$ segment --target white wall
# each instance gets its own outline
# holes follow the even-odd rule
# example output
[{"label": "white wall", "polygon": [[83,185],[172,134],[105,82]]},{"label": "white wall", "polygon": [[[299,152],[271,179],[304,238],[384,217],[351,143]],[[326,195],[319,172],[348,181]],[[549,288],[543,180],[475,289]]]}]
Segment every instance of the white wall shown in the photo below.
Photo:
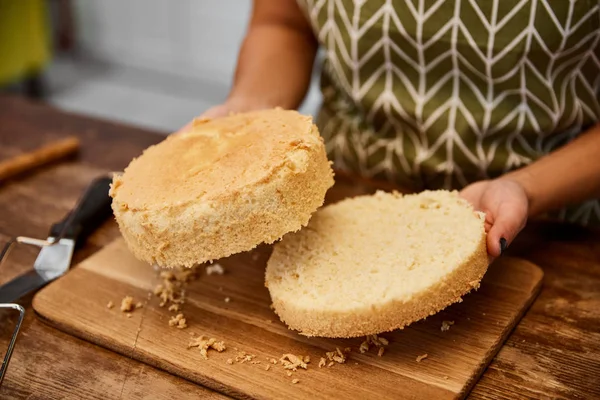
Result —
[{"label": "white wall", "polygon": [[238,50],[245,32],[251,9],[251,0],[75,0],[74,4],[78,27],[79,46],[85,54],[110,63],[137,67],[229,85],[235,66]]}]

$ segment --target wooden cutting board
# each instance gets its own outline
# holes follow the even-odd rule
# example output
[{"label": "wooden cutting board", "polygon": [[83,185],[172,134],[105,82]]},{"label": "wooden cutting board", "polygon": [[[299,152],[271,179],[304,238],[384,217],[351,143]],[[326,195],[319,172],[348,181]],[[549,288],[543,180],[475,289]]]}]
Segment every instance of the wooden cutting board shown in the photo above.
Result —
[{"label": "wooden cutting board", "polygon": [[[119,238],[37,294],[32,305],[41,318],[61,330],[231,396],[241,398],[314,398],[443,399],[464,398],[539,291],[543,275],[540,268],[521,259],[499,258],[490,268],[479,290],[466,296],[464,301],[404,330],[382,335],[390,341],[383,356],[379,357],[376,350],[363,354],[357,350],[363,339],[335,340],[302,337],[284,326],[270,308],[270,297],[264,285],[264,270],[270,251],[267,246],[220,261],[226,271],[224,275],[207,275],[203,272],[197,280],[188,284],[183,312],[187,319],[188,328],[180,330],[167,325],[174,313],[159,305],[159,299],[151,293],[160,280],[156,271],[133,257]],[[208,361],[202,358],[197,348],[187,349],[191,332],[225,341],[228,350],[221,353],[211,350]],[[299,370],[290,377],[279,363],[265,370],[269,358],[279,359],[285,353],[311,356],[307,370]],[[319,359],[336,348],[352,347],[347,362],[327,368],[318,368]],[[129,318],[119,308],[121,299],[130,295],[145,306],[132,312]],[[238,354],[234,348],[255,355],[260,364],[227,362]],[[455,321],[448,331],[441,331],[442,321]],[[116,305],[111,310],[106,306],[110,300]],[[418,363],[417,356],[429,355]]]}]

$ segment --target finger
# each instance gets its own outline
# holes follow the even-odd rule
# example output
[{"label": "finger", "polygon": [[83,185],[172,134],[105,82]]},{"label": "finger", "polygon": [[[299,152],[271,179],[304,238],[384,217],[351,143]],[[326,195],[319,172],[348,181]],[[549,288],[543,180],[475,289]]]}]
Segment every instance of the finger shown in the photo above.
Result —
[{"label": "finger", "polygon": [[492,225],[487,236],[487,241],[488,253],[493,257],[498,257],[512,242],[520,231],[524,228],[527,218],[527,211],[526,206],[516,202],[503,202],[494,213]]},{"label": "finger", "polygon": [[191,121],[183,127],[176,131],[175,134],[184,132],[190,130],[193,125],[193,121]]},{"label": "finger", "polygon": [[229,114],[230,110],[230,108],[222,104],[210,108],[200,115],[201,118],[217,118],[225,116]]}]

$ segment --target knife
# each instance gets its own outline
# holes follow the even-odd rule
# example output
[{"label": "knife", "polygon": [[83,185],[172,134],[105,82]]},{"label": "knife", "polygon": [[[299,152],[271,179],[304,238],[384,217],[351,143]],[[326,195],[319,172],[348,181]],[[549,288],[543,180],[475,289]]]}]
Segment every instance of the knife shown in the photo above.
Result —
[{"label": "knife", "polygon": [[[67,214],[63,220],[52,225],[45,245],[41,249],[34,263],[33,269],[0,286],[0,303],[11,303],[25,295],[40,288],[66,273],[70,267],[74,250],[84,244],[87,237],[107,219],[112,214],[111,199],[108,194],[112,178],[106,176],[95,179],[89,186],[72,211]],[[28,243],[45,242],[31,238]]]}]

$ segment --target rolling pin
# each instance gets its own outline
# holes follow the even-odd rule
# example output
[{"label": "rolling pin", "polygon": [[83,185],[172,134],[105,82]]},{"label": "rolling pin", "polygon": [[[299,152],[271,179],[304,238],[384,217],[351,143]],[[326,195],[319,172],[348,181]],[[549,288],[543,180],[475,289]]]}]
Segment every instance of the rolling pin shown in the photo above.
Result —
[{"label": "rolling pin", "polygon": [[0,162],[0,182],[4,181],[20,174],[69,156],[77,152],[79,148],[80,144],[79,140],[73,136],[68,138],[53,142],[32,151],[21,154],[7,160]]}]

